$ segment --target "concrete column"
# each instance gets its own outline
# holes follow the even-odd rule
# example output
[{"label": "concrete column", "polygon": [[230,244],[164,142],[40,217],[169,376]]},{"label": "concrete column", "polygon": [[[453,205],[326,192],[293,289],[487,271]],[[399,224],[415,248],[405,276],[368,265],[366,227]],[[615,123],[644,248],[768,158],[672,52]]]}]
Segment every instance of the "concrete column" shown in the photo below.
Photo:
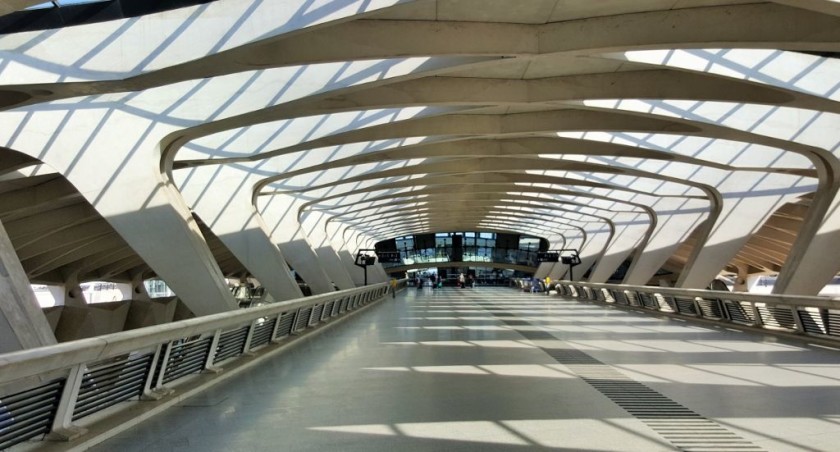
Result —
[{"label": "concrete column", "polygon": [[[343,266],[352,279],[356,287],[360,287],[364,285],[364,272],[362,268],[354,265],[354,257],[346,250],[341,249],[337,253]],[[370,283],[370,275],[368,275],[368,283]]]},{"label": "concrete column", "polygon": [[[181,193],[192,208],[246,268],[260,281],[275,300],[288,300],[302,297],[303,295],[291,274],[287,264],[287,256],[275,245],[276,241],[271,239],[269,230],[261,216],[252,203],[254,185],[258,179],[254,174],[235,166],[226,165],[212,166],[207,165],[185,171],[177,171],[173,176],[179,184]],[[290,262],[296,271],[309,283],[307,276],[295,262]],[[318,293],[324,293],[322,287]]]},{"label": "concrete column", "polygon": [[319,261],[327,274],[329,274],[335,284],[341,289],[347,289],[357,287],[350,275],[345,269],[337,252],[329,243],[323,242],[318,246],[314,247],[314,251]]},{"label": "concrete column", "polygon": [[151,298],[148,292],[144,283],[143,273],[137,273],[132,275],[131,288],[131,295],[128,299],[144,301],[151,301]]},{"label": "concrete column", "polygon": [[[78,109],[68,104],[62,114],[47,112],[32,113],[29,121],[13,114],[0,114],[0,128],[22,129],[19,135],[7,141],[0,138],[0,143],[38,157],[67,178],[128,244],[169,285],[197,316],[232,310],[236,306],[224,283],[224,278],[186,204],[160,169],[160,143],[164,136],[174,129],[151,120],[108,108]],[[44,141],[42,132],[47,129],[54,131],[49,141]]]},{"label": "concrete column", "polygon": [[[639,285],[647,284],[679,247],[682,242],[708,217],[709,203],[705,201],[674,198],[666,198],[652,203],[658,220],[650,240],[645,248],[634,253],[633,260],[622,284]],[[698,212],[684,214],[678,213],[678,209],[690,209]]]},{"label": "concrete column", "polygon": [[64,282],[63,286],[64,290],[64,305],[74,307],[83,307],[87,306],[87,301],[78,279],[78,276],[76,272],[72,272],[72,273],[64,275]]},{"label": "concrete column", "polygon": [[840,270],[836,257],[840,249],[840,193],[835,193],[827,214],[819,221],[807,221],[803,224],[787,260],[779,274],[773,289],[773,294],[800,295],[817,295],[832,279]]},{"label": "concrete column", "polygon": [[604,253],[599,259],[588,282],[601,283],[606,282],[623,262],[628,259],[635,249],[644,245],[647,237],[653,227],[647,215],[633,213],[616,216],[627,220],[614,223],[616,228],[614,236]]},{"label": "concrete column", "polygon": [[[836,258],[840,245],[840,198],[837,175],[840,171],[837,134],[839,117],[835,114],[782,107],[776,107],[769,113],[763,106],[740,105],[736,114],[721,114],[721,109],[695,106],[683,116],[696,120],[700,111],[706,114],[705,120],[741,130],[748,128],[751,132],[791,142],[780,148],[801,148],[800,144],[812,146],[812,150],[824,151],[819,159],[824,161],[821,177],[824,183],[810,204],[810,212],[797,237],[773,289],[774,293],[796,295],[816,295],[840,270],[840,262]],[[659,65],[741,79],[748,78],[795,92],[802,91],[836,101],[835,84],[840,62],[836,59],[795,52],[775,52],[771,60],[759,49],[729,52],[722,63],[714,52],[676,51],[659,49],[623,52],[619,59]],[[783,3],[820,10],[836,8],[836,2],[819,0],[800,2],[787,0]],[[752,166],[764,166],[770,163],[751,155],[748,160]],[[773,164],[782,165],[781,160],[791,161],[792,154],[775,157]],[[786,75],[797,70],[797,77],[793,81]],[[739,64],[727,64],[739,60]],[[822,5],[816,8],[807,5]]]},{"label": "concrete column", "polygon": [[747,265],[738,265],[738,272],[733,290],[736,292],[748,292],[748,282],[749,278],[748,267]]},{"label": "concrete column", "polygon": [[312,290],[314,294],[328,293],[334,291],[333,284],[333,280],[324,269],[320,263],[317,255],[310,245],[304,234],[299,227],[294,229],[289,228],[289,234],[281,234],[278,240],[274,240],[278,245],[289,262],[307,283]]},{"label": "concrete column", "polygon": [[555,263],[543,262],[538,267],[534,275],[534,277],[539,279],[543,279],[547,276],[549,276],[549,273],[552,269]]},{"label": "concrete column", "polygon": [[[676,287],[702,289],[712,281],[747,242],[751,236],[770,216],[779,207],[793,197],[774,196],[745,196],[740,199],[723,199],[721,213],[706,240],[698,242],[685,269],[678,279]],[[777,178],[777,175],[767,175],[764,182]]]},{"label": "concrete column", "polygon": [[54,345],[56,341],[49,324],[39,306],[31,287],[28,279],[2,223],[0,223],[0,353],[4,353],[43,346]]},{"label": "concrete column", "polygon": [[[273,195],[259,198],[258,202],[260,211],[269,227],[270,233],[282,249],[292,247],[302,253],[295,256],[296,263],[305,273],[301,273],[302,277],[309,283],[309,279],[318,280],[329,280],[341,290],[357,287],[355,283],[328,239],[323,229],[313,228],[307,228],[300,224],[296,218],[298,206],[291,197],[283,195]],[[331,285],[328,290],[333,291]]]}]

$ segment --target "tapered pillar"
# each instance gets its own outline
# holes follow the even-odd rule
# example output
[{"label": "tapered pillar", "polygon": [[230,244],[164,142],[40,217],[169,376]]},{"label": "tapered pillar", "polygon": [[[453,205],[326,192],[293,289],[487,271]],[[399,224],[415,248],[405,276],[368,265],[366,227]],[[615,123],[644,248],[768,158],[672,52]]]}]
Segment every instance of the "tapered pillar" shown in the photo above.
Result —
[{"label": "tapered pillar", "polygon": [[31,287],[28,279],[2,223],[0,223],[0,354],[20,350],[55,344],[56,341],[49,324],[39,306]]}]

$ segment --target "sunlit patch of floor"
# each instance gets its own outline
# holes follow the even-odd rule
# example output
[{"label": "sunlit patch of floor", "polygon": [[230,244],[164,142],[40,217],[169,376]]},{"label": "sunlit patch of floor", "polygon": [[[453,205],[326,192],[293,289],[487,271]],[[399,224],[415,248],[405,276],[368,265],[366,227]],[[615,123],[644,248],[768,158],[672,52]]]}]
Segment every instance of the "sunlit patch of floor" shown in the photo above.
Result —
[{"label": "sunlit patch of floor", "polygon": [[[462,347],[466,346],[473,347],[500,348],[526,348],[533,349],[538,348],[529,341],[523,340],[476,340],[464,341],[440,340],[438,341],[420,341],[414,342],[414,344],[427,346],[442,347],[446,347],[457,346]],[[399,345],[407,345],[411,343],[403,340],[399,342],[387,342],[382,344]]]},{"label": "sunlit patch of floor", "polygon": [[400,435],[413,438],[419,438],[496,444],[505,445],[528,445],[529,443],[501,425],[488,421],[465,421],[461,422],[404,423],[389,425],[371,425],[324,427],[312,427],[313,430],[349,433]]},{"label": "sunlit patch of floor", "polygon": [[521,420],[493,421],[421,422],[386,424],[346,425],[313,427],[309,429],[324,432],[378,436],[401,436],[416,438],[516,446],[538,446],[571,450],[604,451],[634,451],[673,450],[673,446],[665,442],[652,432],[648,431],[635,419],[543,419]]},{"label": "sunlit patch of floor", "polygon": [[369,367],[364,369],[370,371],[395,372],[409,372],[430,373],[476,375],[492,375],[510,377],[566,379],[574,379],[579,378],[563,366],[558,364],[537,365],[533,364],[520,365],[516,364],[508,365],[446,366],[425,366]]}]

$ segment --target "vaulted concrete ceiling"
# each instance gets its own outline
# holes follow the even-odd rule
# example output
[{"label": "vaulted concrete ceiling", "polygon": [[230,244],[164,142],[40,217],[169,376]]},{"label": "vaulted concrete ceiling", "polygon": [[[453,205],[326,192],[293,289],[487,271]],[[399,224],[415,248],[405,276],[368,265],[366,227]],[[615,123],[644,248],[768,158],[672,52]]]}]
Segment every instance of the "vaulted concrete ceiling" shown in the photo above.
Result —
[{"label": "vaulted concrete ceiling", "polygon": [[[835,1],[655,0],[446,0],[331,2],[316,6],[300,1],[223,0],[129,20],[7,35],[0,40],[9,64],[0,74],[6,129],[2,144],[44,161],[65,177],[29,181],[54,187],[49,209],[61,217],[72,202],[80,212],[93,210],[117,229],[113,232],[100,220],[67,245],[95,242],[112,251],[117,244],[140,251],[119,264],[109,261],[110,275],[131,265],[160,268],[128,235],[138,232],[119,222],[124,212],[101,195],[110,180],[79,170],[88,156],[72,158],[91,144],[111,139],[113,154],[134,157],[140,143],[153,146],[155,168],[185,204],[234,253],[236,206],[255,206],[261,225],[275,243],[288,242],[298,229],[310,242],[352,249],[394,236],[441,231],[510,231],[546,237],[555,246],[581,248],[595,281],[604,281],[626,258],[633,261],[626,283],[647,283],[663,265],[680,274],[679,285],[700,288],[720,272],[781,272],[779,290],[812,294],[840,269],[825,253],[838,247],[838,129],[840,66],[831,53],[840,51],[840,3]],[[33,132],[28,115],[40,117],[44,130],[88,126],[85,138],[45,140]],[[240,254],[236,266],[226,265],[225,273],[243,272],[248,257]],[[102,171],[132,167],[118,158]]]}]

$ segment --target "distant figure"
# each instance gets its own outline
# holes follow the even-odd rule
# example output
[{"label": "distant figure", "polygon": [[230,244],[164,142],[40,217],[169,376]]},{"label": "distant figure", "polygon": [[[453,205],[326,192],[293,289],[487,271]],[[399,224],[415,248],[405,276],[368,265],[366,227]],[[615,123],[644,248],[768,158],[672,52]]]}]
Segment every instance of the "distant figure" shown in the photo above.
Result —
[{"label": "distant figure", "polygon": [[546,276],[545,279],[545,291],[546,295],[549,295],[551,279],[549,276]]},{"label": "distant figure", "polygon": [[436,274],[432,274],[430,278],[430,281],[433,289],[435,289],[437,286],[437,276]]},{"label": "distant figure", "polygon": [[476,287],[475,286],[475,280],[472,274],[471,273],[468,277],[469,286],[472,288]]},{"label": "distant figure", "polygon": [[465,288],[465,281],[466,283],[465,275],[462,273],[459,274],[459,280],[458,278],[460,288]]},{"label": "distant figure", "polygon": [[395,298],[396,296],[397,282],[396,278],[392,278],[390,282],[390,286],[392,295],[392,298]]}]

